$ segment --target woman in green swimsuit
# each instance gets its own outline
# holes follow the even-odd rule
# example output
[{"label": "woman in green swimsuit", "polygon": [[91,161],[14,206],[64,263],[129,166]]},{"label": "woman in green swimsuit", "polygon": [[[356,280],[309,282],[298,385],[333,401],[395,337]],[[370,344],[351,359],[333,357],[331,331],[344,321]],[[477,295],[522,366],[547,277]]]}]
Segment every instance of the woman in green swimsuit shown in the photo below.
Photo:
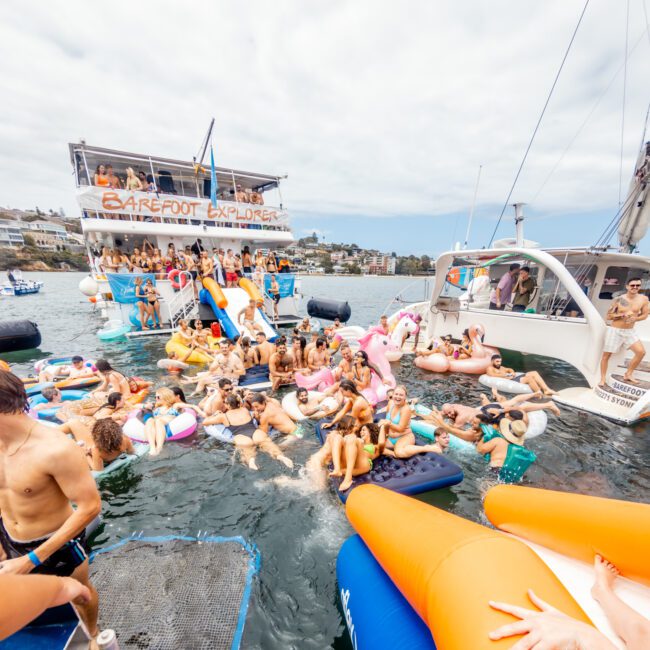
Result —
[{"label": "woman in green swimsuit", "polygon": [[[335,476],[345,476],[339,487],[339,491],[344,492],[350,488],[354,477],[369,473],[373,467],[373,461],[383,453],[385,442],[384,432],[374,423],[363,424],[355,433],[346,435],[343,441],[343,445],[338,448],[338,459],[333,455],[333,461],[335,469],[330,475]],[[340,469],[341,459],[345,467],[344,475]],[[340,470],[336,473],[337,461]],[[345,458],[340,457],[342,450]]]}]

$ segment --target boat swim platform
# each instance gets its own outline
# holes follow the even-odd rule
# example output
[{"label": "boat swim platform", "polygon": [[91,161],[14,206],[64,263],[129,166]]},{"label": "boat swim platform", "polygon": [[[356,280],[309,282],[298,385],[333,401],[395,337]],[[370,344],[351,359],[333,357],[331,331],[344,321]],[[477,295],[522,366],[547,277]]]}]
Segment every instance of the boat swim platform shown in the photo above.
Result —
[{"label": "boat swim platform", "polygon": [[171,336],[174,332],[173,328],[168,327],[168,328],[155,329],[143,330],[138,330],[127,332],[126,335],[127,338],[137,338],[150,336],[163,335]]},{"label": "boat swim platform", "polygon": [[620,400],[625,403],[616,403],[613,401],[605,401],[599,392],[608,388],[571,387],[560,391],[558,395],[553,396],[554,401],[560,404],[571,407],[590,412],[616,422],[627,425],[638,421],[638,417],[629,418],[630,406],[626,400]]},{"label": "boat swim platform", "polygon": [[[120,648],[143,650],[174,650],[181,648],[223,650],[240,648],[254,578],[260,569],[260,555],[256,547],[240,537],[131,537],[91,554],[90,577],[99,594],[99,630],[113,629]],[[37,621],[0,643],[1,650],[87,650],[88,640],[71,607],[65,606],[48,610],[49,620]]]}]

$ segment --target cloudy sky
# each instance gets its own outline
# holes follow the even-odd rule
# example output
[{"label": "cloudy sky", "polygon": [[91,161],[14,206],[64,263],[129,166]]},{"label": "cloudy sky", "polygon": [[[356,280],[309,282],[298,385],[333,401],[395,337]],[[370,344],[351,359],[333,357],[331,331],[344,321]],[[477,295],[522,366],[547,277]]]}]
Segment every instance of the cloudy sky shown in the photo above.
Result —
[{"label": "cloudy sky", "polygon": [[[89,144],[185,159],[195,155],[212,116],[216,118],[214,139],[218,165],[289,175],[283,191],[298,237],[316,230],[329,240],[353,242],[399,253],[434,254],[463,239],[479,166],[483,166],[470,245],[487,244],[585,0],[448,2],[441,0],[382,1],[166,2],[32,2],[4,1],[0,33],[0,77],[4,85],[0,105],[0,206],[64,208],[69,215],[77,212],[66,143],[84,137]],[[627,3],[619,0],[592,0],[512,199],[528,203],[526,236],[549,245],[592,244],[618,209]],[[630,0],[622,192],[625,196],[642,135],[650,93],[650,42],[643,0]],[[509,209],[496,238],[512,235]]]}]

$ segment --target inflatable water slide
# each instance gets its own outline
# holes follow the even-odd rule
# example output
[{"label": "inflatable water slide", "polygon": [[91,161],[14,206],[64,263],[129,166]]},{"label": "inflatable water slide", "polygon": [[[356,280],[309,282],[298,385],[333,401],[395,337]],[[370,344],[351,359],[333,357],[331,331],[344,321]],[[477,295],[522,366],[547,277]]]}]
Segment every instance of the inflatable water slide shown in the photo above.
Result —
[{"label": "inflatable water slide", "polygon": [[264,298],[258,287],[250,280],[246,278],[240,279],[238,288],[232,288],[222,289],[213,278],[204,278],[203,287],[199,295],[200,302],[209,306],[212,310],[221,327],[224,336],[232,338],[238,335],[247,336],[253,339],[253,334],[249,329],[239,322],[238,315],[248,304],[251,299],[255,300],[258,306],[255,311],[254,321],[271,342],[278,338],[278,333],[271,324],[267,317],[259,307],[264,304]]}]

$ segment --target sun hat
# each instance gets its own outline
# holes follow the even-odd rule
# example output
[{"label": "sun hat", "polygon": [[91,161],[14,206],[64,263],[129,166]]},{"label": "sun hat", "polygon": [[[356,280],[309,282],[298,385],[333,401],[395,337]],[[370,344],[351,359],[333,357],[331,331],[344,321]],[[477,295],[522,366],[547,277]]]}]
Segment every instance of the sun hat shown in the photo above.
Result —
[{"label": "sun hat", "polygon": [[518,445],[523,446],[527,427],[525,423],[521,420],[512,421],[507,418],[503,418],[500,423],[499,427],[501,433],[508,442]]}]

